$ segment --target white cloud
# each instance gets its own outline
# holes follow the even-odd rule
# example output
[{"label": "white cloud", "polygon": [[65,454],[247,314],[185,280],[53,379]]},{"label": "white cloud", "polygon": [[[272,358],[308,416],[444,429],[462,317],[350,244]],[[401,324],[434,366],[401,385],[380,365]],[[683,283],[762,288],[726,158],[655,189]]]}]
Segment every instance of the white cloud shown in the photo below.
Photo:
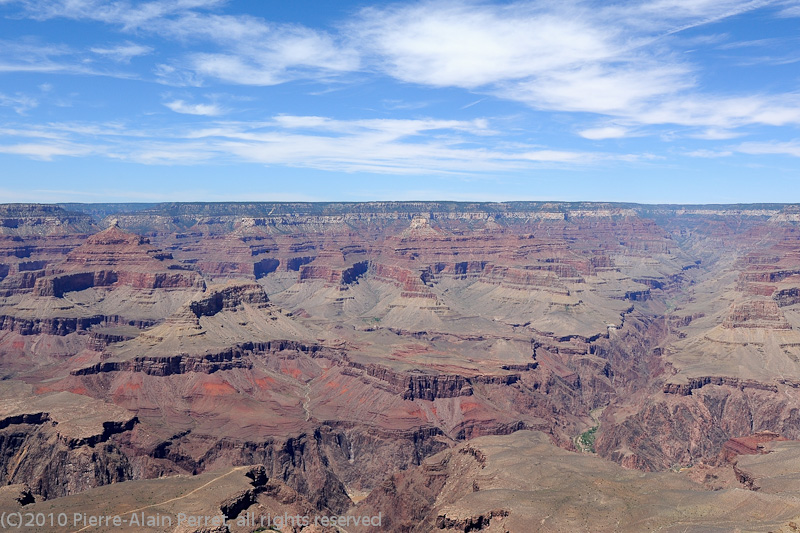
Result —
[{"label": "white cloud", "polygon": [[[411,102],[398,99],[384,99],[382,102],[384,108],[390,110],[415,110],[422,109],[431,105],[431,102],[427,101],[421,101]],[[461,108],[461,109],[465,109],[482,101],[484,99],[481,99]]]},{"label": "white cloud", "polygon": [[709,128],[698,133],[688,134],[687,136],[692,138],[708,140],[726,140],[742,136],[744,133],[729,130],[714,128]]},{"label": "white cloud", "polygon": [[593,65],[581,68],[550,73],[536,79],[507,85],[496,93],[502,96],[524,102],[533,107],[550,110],[588,112],[613,116],[630,116],[635,119],[636,112],[654,100],[688,87],[690,83],[686,76],[687,71],[677,66],[643,65],[637,67],[603,66]]},{"label": "white cloud", "polygon": [[325,117],[309,116],[280,115],[273,118],[276,125],[288,129],[305,129],[346,134],[378,135],[383,139],[396,139],[418,135],[427,132],[449,130],[469,133],[475,135],[489,135],[495,133],[489,127],[488,122],[484,119],[477,119],[468,121],[425,119],[372,119],[350,120],[337,120]]},{"label": "white cloud", "polygon": [[171,65],[163,64],[157,64],[154,68],[154,73],[158,81],[167,85],[186,87],[184,86],[198,87],[203,84],[201,77],[191,70],[185,69],[179,69]]},{"label": "white cloud", "polygon": [[603,127],[586,129],[578,132],[579,136],[592,140],[600,140],[626,137],[630,131],[626,128],[618,126],[607,126]]},{"label": "white cloud", "polygon": [[209,77],[216,78],[225,82],[246,85],[266,86],[279,84],[288,80],[281,68],[268,68],[250,63],[239,55],[231,54],[193,54],[190,58],[189,64],[192,71],[203,77]]},{"label": "white cloud", "polygon": [[[85,50],[77,50],[68,46],[56,44],[42,44],[32,39],[21,39],[17,41],[0,41],[0,73],[11,73],[15,72],[28,73],[63,74],[105,76],[128,79],[135,78],[134,74],[104,68],[89,57]],[[48,83],[40,85],[47,88]]]},{"label": "white cloud", "polygon": [[[344,74],[365,70],[382,73],[404,82],[433,87],[457,87],[518,102],[542,111],[588,113],[605,117],[618,129],[577,127],[578,135],[595,140],[618,138],[642,125],[676,125],[692,128],[687,134],[715,141],[735,136],[734,129],[753,124],[776,126],[800,123],[800,94],[712,94],[702,87],[703,70],[678,48],[679,32],[769,5],[786,10],[796,9],[798,3],[778,0],[635,0],[623,2],[592,2],[585,0],[485,3],[466,0],[425,1],[412,3],[380,4],[363,10],[336,30],[325,31],[296,24],[275,23],[254,16],[219,14],[224,0],[153,0],[144,2],[85,0],[30,0],[21,4],[31,18],[44,19],[59,17],[102,22],[139,37],[145,35],[180,41],[187,51],[154,66],[156,77],[167,84],[197,86],[214,81],[240,85],[269,86],[303,78],[326,82]],[[65,60],[76,53],[61,46],[37,50],[27,42],[28,50],[0,53],[0,71],[15,71],[97,73],[96,66]],[[93,47],[95,54],[122,62],[153,50],[144,45],[129,42],[113,47]],[[215,115],[222,111],[211,104],[190,104],[176,100],[165,105],[180,113]]]},{"label": "white cloud", "polygon": [[210,150],[228,154],[244,160],[272,165],[282,165],[348,172],[368,172],[390,174],[472,174],[482,172],[499,172],[538,167],[542,165],[571,166],[596,164],[623,158],[632,159],[636,157],[589,152],[560,150],[528,145],[509,146],[501,141],[487,146],[485,141],[476,147],[475,140],[493,134],[487,120],[453,121],[429,119],[407,120],[338,120],[316,116],[277,116],[272,123],[255,126],[245,123],[226,123],[190,133],[189,137],[194,140],[205,139]]},{"label": "white cloud", "polygon": [[142,143],[136,150],[126,153],[112,152],[111,158],[133,161],[144,164],[177,165],[193,165],[205,163],[219,158],[220,154],[214,152],[213,148],[206,145],[158,141]]},{"label": "white cloud", "polygon": [[482,172],[500,173],[524,169],[600,165],[619,160],[629,161],[640,160],[640,156],[566,150],[530,144],[509,144],[493,130],[486,119],[461,121],[429,119],[403,120],[389,119],[339,120],[327,117],[282,115],[263,122],[211,122],[199,128],[172,126],[166,129],[128,130],[117,124],[68,123],[16,126],[0,129],[0,135],[14,140],[18,144],[6,145],[0,151],[40,159],[49,159],[69,155],[91,155],[149,164],[187,165],[206,163],[252,162],[273,165],[327,170],[405,175],[447,174],[476,175]]},{"label": "white cloud", "polygon": [[0,72],[42,72],[46,73],[53,72],[80,71],[85,72],[89,69],[84,66],[71,63],[64,58],[70,56],[75,52],[69,48],[61,45],[45,44],[23,40],[18,41],[0,40]]},{"label": "white cloud", "polygon": [[361,52],[371,58],[370,65],[402,81],[437,87],[460,87],[517,101],[544,111],[592,113],[616,118],[631,125],[668,124],[724,129],[751,124],[800,124],[794,94],[726,96],[708,93],[698,86],[703,71],[684,54],[677,54],[676,41],[668,36],[778,2],[774,0],[662,0],[598,4],[575,0],[560,2],[515,3],[487,5],[468,2],[431,2],[366,9],[347,28],[354,41],[362,43]]},{"label": "white cloud", "polygon": [[693,94],[665,100],[652,107],[640,110],[636,113],[629,114],[630,118],[646,124],[677,124],[691,126],[708,127],[710,131],[733,128],[751,124],[758,124],[772,126],[781,126],[789,124],[800,124],[800,94],[764,95],[753,95],[737,97],[719,96],[704,94]]},{"label": "white cloud", "polygon": [[325,129],[337,129],[341,130],[342,121],[336,121],[325,117],[315,116],[303,116],[279,115],[273,119],[279,125],[286,128],[302,128]]},{"label": "white cloud", "polygon": [[[246,123],[222,124],[217,127],[196,131],[190,134],[192,139],[207,139],[211,149],[231,154],[241,159],[262,163],[354,172],[373,172],[399,174],[440,173],[470,173],[482,170],[502,171],[510,168],[528,165],[530,161],[564,161],[568,159],[564,154],[530,153],[469,148],[464,147],[471,135],[485,135],[489,127],[484,120],[464,121],[448,121],[428,119],[412,120],[395,120],[387,119],[346,121],[314,116],[284,116],[276,116],[272,123],[255,128]],[[581,155],[576,153],[570,160],[577,161]]]},{"label": "white cloud", "polygon": [[189,55],[185,67],[204,77],[212,77],[229,83],[249,85],[273,85],[299,78],[316,78],[354,70],[359,67],[359,58],[354,50],[342,47],[329,35],[298,26],[278,26],[248,21],[247,28],[242,28],[239,20],[233,17],[195,17],[173,23],[172,31],[190,31],[182,26],[189,26],[193,36],[203,35],[219,44],[225,51],[214,53],[194,53]]},{"label": "white cloud", "polygon": [[[223,0],[157,0],[141,3],[122,1],[111,3],[92,0],[69,0],[41,1],[28,2],[25,7],[32,18],[43,19],[62,17],[84,20],[93,20],[121,27],[122,31],[155,34],[167,38],[176,39],[195,46],[202,41],[214,43],[220,50],[189,53],[183,58],[177,58],[166,65],[158,65],[157,72],[163,81],[197,85],[197,76],[215,78],[228,83],[251,85],[272,85],[299,78],[315,78],[358,69],[359,55],[351,48],[343,46],[331,34],[294,24],[274,24],[259,18],[245,15],[222,15],[202,11],[222,5]],[[91,51],[123,62],[151,51],[148,47],[129,43],[112,48],[95,47]]]},{"label": "white cloud", "polygon": [[5,145],[0,145],[0,153],[13,154],[27,156],[36,159],[50,161],[56,156],[71,156],[86,155],[89,151],[87,148],[78,146],[32,143],[21,143],[23,144]]},{"label": "white cloud", "polygon": [[0,73],[13,73],[17,72],[28,73],[67,73],[69,72],[90,74],[91,70],[75,65],[65,65],[53,63],[35,64],[22,64],[14,62],[4,62],[0,58]]},{"label": "white cloud", "polygon": [[786,2],[789,4],[793,4],[785,8],[780,12],[781,16],[789,18],[800,17],[800,5],[795,1],[793,2]]},{"label": "white cloud", "polygon": [[748,142],[740,144],[736,149],[739,152],[756,155],[787,155],[795,157],[800,157],[800,141],[795,140],[786,142]]},{"label": "white cloud", "polygon": [[666,24],[675,24],[667,33],[675,33],[699,26],[708,24],[776,3],[776,0],[656,0],[635,3],[628,10],[627,19],[631,24],[644,23],[657,27]]},{"label": "white cloud", "polygon": [[127,63],[134,57],[151,53],[154,49],[148,46],[127,42],[128,43],[107,48],[94,47],[89,49],[94,53],[99,55],[108,57],[113,60],[118,62]]},{"label": "white cloud", "polygon": [[370,50],[380,58],[379,67],[400,80],[436,86],[455,86],[473,88],[508,80],[520,79],[562,68],[616,57],[620,51],[613,41],[613,34],[570,14],[538,9],[529,4],[512,4],[506,7],[451,3],[425,3],[409,6],[400,5],[386,9],[373,8],[363,11],[361,20],[348,27],[354,39],[360,42],[364,50]]},{"label": "white cloud", "polygon": [[542,162],[582,163],[583,164],[595,162],[602,157],[598,154],[585,152],[569,151],[547,150],[536,150],[519,154],[519,158],[523,160]]},{"label": "white cloud", "polygon": [[22,94],[8,95],[0,93],[0,106],[10,107],[19,114],[23,114],[30,109],[37,107],[38,101],[34,98]]},{"label": "white cloud", "polygon": [[91,20],[100,21],[111,24],[118,24],[129,30],[136,29],[159,19],[197,8],[212,8],[223,4],[226,0],[155,0],[148,2],[132,3],[128,1],[109,2],[102,0],[27,0],[22,4],[30,17],[39,20],[44,20],[60,17],[84,20]]},{"label": "white cloud", "polygon": [[223,110],[216,104],[189,104],[182,100],[175,100],[173,101],[164,103],[165,106],[177,113],[195,115],[213,116],[222,114]]},{"label": "white cloud", "polygon": [[684,155],[691,157],[702,158],[713,158],[728,157],[734,154],[730,151],[716,151],[704,149],[694,150],[695,151],[686,152]]},{"label": "white cloud", "polygon": [[765,38],[763,39],[759,39],[743,41],[735,41],[722,44],[716,47],[717,48],[723,50],[727,50],[744,48],[757,47],[770,46],[778,44],[782,41],[782,39],[772,38]]}]

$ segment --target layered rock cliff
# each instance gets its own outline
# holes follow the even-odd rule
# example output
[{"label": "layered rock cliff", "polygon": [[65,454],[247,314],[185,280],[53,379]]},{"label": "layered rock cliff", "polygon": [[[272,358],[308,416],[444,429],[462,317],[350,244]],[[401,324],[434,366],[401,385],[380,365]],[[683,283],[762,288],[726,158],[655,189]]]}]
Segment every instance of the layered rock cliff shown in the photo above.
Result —
[{"label": "layered rock cliff", "polygon": [[[720,466],[723,450],[742,451],[740,439],[767,431],[791,439],[800,438],[797,405],[800,397],[800,249],[792,206],[654,206],[572,203],[376,203],[362,204],[172,204],[133,206],[6,206],[0,238],[0,369],[5,383],[25,383],[30,407],[53,401],[96,411],[97,418],[71,431],[73,419],[53,409],[27,407],[5,415],[0,466],[5,483],[28,482],[34,498],[52,498],[119,481],[206,472],[259,463],[278,491],[314,508],[340,512],[370,493],[370,509],[396,509],[394,530],[434,527],[464,531],[517,523],[519,509],[501,504],[483,508],[455,488],[459,460],[469,473],[490,453],[461,441],[537,429],[560,448],[587,450],[587,469],[617,468],[599,458],[644,471]],[[245,490],[225,505],[239,512],[257,503],[260,494]],[[426,458],[445,449],[448,458],[426,463]]]}]

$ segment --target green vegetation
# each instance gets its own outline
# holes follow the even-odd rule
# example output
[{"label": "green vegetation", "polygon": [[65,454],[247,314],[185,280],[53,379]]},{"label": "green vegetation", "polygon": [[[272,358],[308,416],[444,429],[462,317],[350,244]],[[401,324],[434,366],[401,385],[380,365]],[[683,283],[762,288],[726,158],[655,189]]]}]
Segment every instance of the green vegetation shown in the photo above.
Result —
[{"label": "green vegetation", "polygon": [[594,442],[595,444],[596,433],[599,427],[600,426],[594,426],[585,432],[581,434],[578,438],[578,443],[581,448],[585,451],[589,451],[595,454]]}]

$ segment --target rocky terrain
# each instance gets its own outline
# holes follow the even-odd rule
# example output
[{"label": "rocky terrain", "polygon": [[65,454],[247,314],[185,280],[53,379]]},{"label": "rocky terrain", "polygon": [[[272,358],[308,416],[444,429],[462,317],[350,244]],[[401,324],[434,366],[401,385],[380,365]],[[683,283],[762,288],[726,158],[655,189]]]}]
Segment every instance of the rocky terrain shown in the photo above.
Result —
[{"label": "rocky terrain", "polygon": [[[713,530],[792,531],[800,514],[789,476],[800,475],[793,447],[800,438],[800,208],[792,205],[686,206],[527,202],[495,204],[385,202],[358,204],[5,205],[0,207],[0,468],[6,488],[0,494],[2,509],[71,509],[92,502],[111,514],[136,509],[150,490],[194,495],[185,502],[210,513],[270,512],[383,514],[386,531],[532,531],[574,531]],[[231,483],[206,497],[193,490],[222,474]],[[166,517],[183,512],[167,498],[147,502]],[[250,494],[231,511],[224,502],[243,492]],[[231,531],[256,531],[227,523]],[[295,530],[326,530],[317,524]],[[160,523],[153,531],[175,531]]]},{"label": "rocky terrain", "polygon": [[[664,472],[645,474],[626,469],[589,454],[578,454],[555,448],[544,433],[520,431],[511,435],[476,438],[428,458],[419,466],[393,475],[373,491],[357,508],[356,514],[372,513],[379,509],[399,509],[386,519],[387,529],[399,531],[533,531],[550,532],[573,531],[658,531],[679,532],[796,531],[800,503],[797,499],[797,442],[776,449],[775,457],[751,456],[739,461],[742,474],[756,480],[758,491],[734,486],[708,491],[684,474]],[[793,472],[787,480],[777,473],[788,472]]]}]

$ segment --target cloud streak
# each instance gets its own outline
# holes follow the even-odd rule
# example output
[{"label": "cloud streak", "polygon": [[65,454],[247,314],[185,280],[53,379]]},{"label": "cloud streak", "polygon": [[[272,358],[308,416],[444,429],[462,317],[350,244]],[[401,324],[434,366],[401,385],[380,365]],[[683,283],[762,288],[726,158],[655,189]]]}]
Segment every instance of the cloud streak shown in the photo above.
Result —
[{"label": "cloud streak", "polygon": [[182,100],[172,100],[174,101],[164,103],[165,106],[174,112],[184,114],[206,116],[214,116],[222,114],[223,110],[216,104],[189,104]]},{"label": "cloud streak", "polygon": [[51,161],[54,157],[63,156],[77,156],[86,155],[92,151],[87,147],[68,144],[42,143],[19,143],[8,145],[0,145],[0,153],[20,155],[40,160]]},{"label": "cloud streak", "polygon": [[742,153],[756,155],[783,155],[795,157],[800,157],[800,139],[786,142],[747,142],[739,145],[736,150]]},{"label": "cloud streak", "polygon": [[127,43],[110,47],[96,47],[90,48],[90,51],[96,54],[108,57],[117,62],[128,63],[135,57],[148,54],[153,51],[153,47],[128,42]]},{"label": "cloud streak", "polygon": [[0,106],[11,107],[17,113],[21,115],[25,115],[25,112],[38,106],[38,101],[34,98],[23,94],[7,95],[0,92]]},{"label": "cloud streak", "polygon": [[697,79],[702,75],[698,66],[676,52],[673,34],[778,3],[776,0],[662,0],[598,5],[575,0],[563,2],[520,2],[497,5],[451,2],[431,2],[366,9],[347,28],[355,40],[366,44],[361,52],[370,59],[370,65],[399,80],[434,87],[459,87],[526,104],[538,110],[600,114],[630,126],[662,124],[734,128],[750,124],[779,125],[800,123],[796,108],[799,95],[787,93],[734,96],[714,94],[701,89]]},{"label": "cloud streak", "polygon": [[[215,79],[226,83],[269,86],[297,79],[332,75],[359,69],[358,52],[344,46],[333,35],[297,24],[277,24],[247,15],[224,15],[207,11],[225,4],[219,0],[157,0],[139,3],[123,1],[111,3],[92,0],[33,0],[22,5],[29,17],[39,20],[62,18],[97,21],[117,27],[125,33],[148,34],[187,43],[208,42],[218,47],[214,52],[189,52],[185,56],[175,58],[160,68],[161,79],[167,83],[185,85],[187,80]],[[151,52],[148,48],[131,43],[110,48],[94,47],[91,51],[127,63],[131,58]]]},{"label": "cloud streak", "polygon": [[[262,122],[216,121],[194,128],[187,127],[128,132],[118,124],[93,125],[68,123],[0,129],[0,152],[45,160],[66,156],[90,155],[147,164],[188,165],[203,163],[224,164],[231,161],[345,172],[362,172],[404,175],[476,175],[489,172],[502,173],[523,169],[584,167],[645,158],[630,154],[620,155],[608,153],[561,149],[529,144],[509,144],[498,136],[486,119],[463,121],[428,119],[403,120],[393,119],[339,120],[328,117],[281,115]],[[12,139],[17,142],[2,144],[3,139]]]},{"label": "cloud streak", "polygon": [[[486,98],[511,101],[541,112],[586,114],[591,124],[612,124],[598,127],[583,125],[570,129],[582,138],[597,141],[663,133],[658,127],[684,128],[674,135],[721,141],[741,134],[738,130],[748,126],[800,126],[800,92],[719,93],[706,88],[701,67],[682,51],[680,33],[769,6],[774,16],[793,16],[798,2],[781,0],[642,0],[600,3],[582,0],[489,3],[451,0],[380,4],[362,9],[337,26],[325,29],[272,21],[253,16],[223,14],[223,0],[153,0],[144,2],[84,0],[32,0],[14,3],[26,17],[38,20],[61,18],[102,23],[134,40],[91,46],[84,50],[35,42],[8,42],[0,56],[0,72],[29,72],[132,76],[118,70],[152,55],[151,79],[177,86],[220,84],[246,86],[272,86],[299,80],[326,85],[365,76],[428,88],[458,88],[478,95],[462,111]],[[169,109],[183,115],[217,116],[231,110],[212,104],[195,104],[187,97],[162,103]],[[146,37],[178,43],[181,51],[165,56],[149,44],[139,43]],[[22,113],[36,105],[6,94],[0,96],[0,104]],[[229,150],[255,158],[256,149],[233,143]],[[739,44],[758,47],[766,41],[762,39]],[[716,44],[718,49],[732,49],[736,43]],[[320,149],[332,147],[319,139]]]}]

